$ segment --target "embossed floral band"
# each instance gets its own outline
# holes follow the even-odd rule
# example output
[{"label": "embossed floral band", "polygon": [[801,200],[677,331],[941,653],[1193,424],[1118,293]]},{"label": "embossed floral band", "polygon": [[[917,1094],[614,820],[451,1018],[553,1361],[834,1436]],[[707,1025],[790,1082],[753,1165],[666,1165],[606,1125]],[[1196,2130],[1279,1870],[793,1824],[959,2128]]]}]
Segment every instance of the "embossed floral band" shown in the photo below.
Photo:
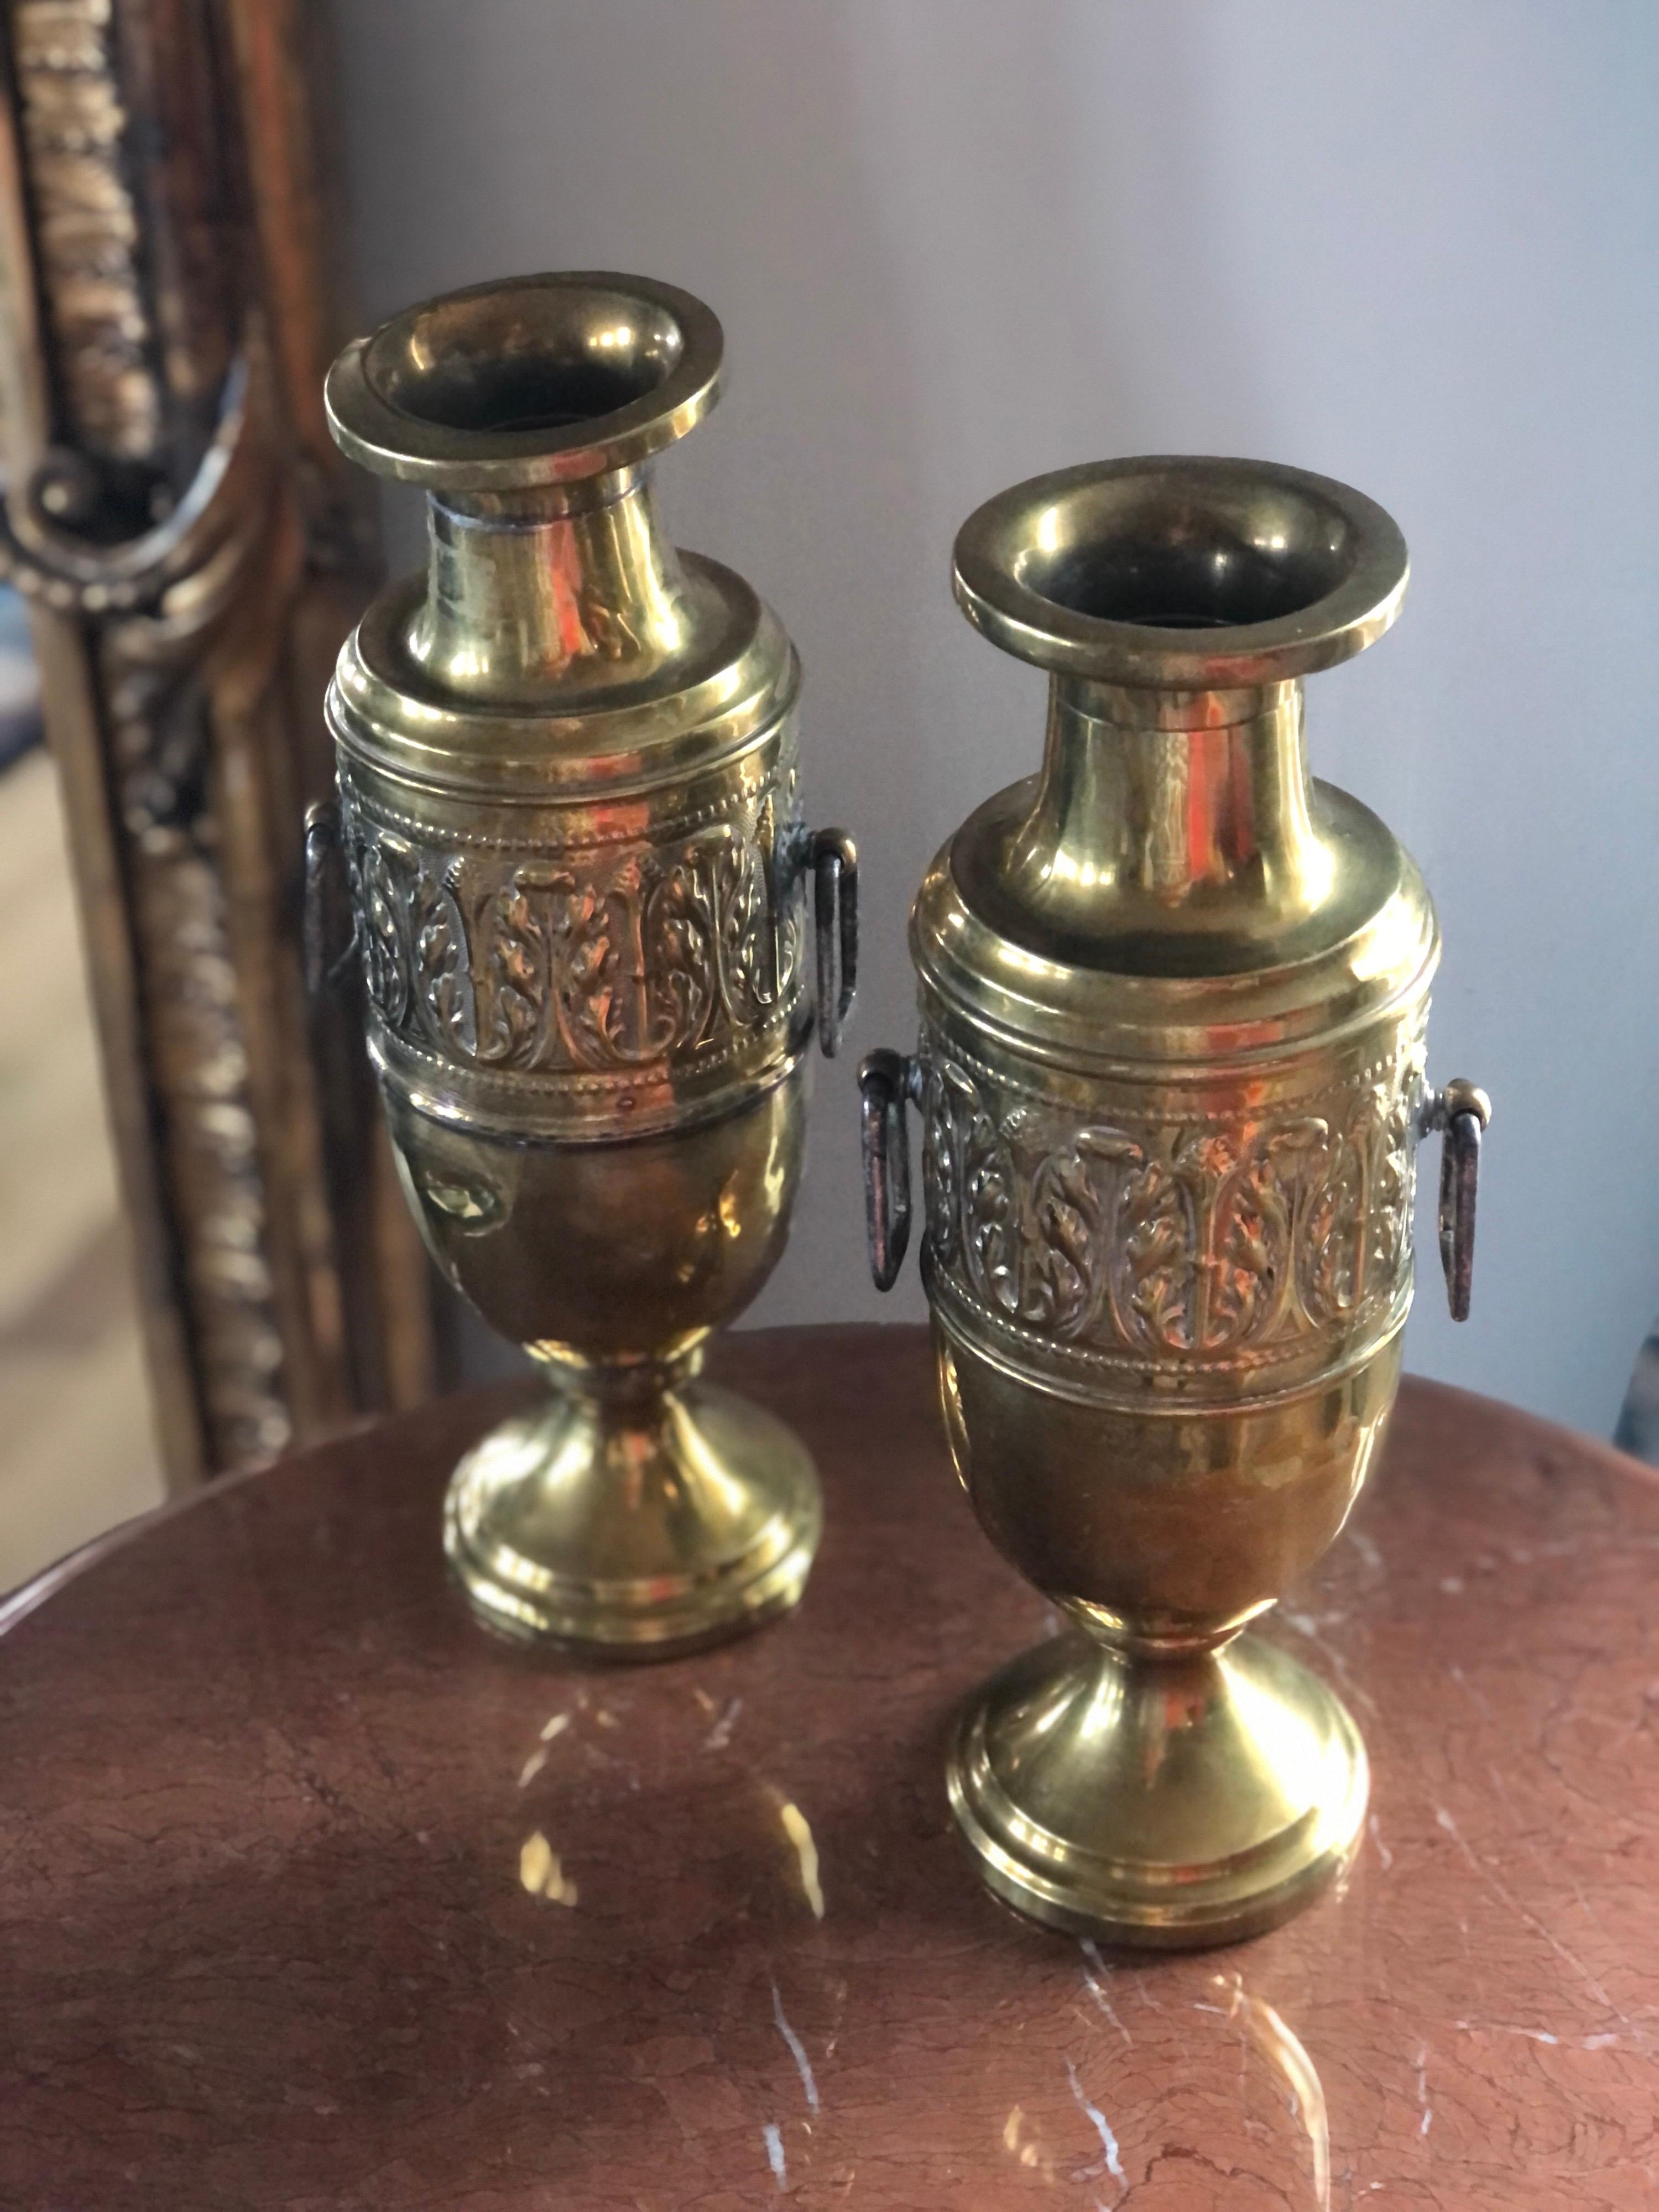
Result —
[{"label": "embossed floral band", "polygon": [[1405,544],[1382,510],[1346,487],[1285,467],[1169,458],[1091,465],[1024,483],[978,510],[957,540],[956,592],[975,628],[1052,677],[1042,773],[988,799],[939,854],[912,910],[921,1027],[916,1055],[873,1053],[860,1070],[872,1267],[882,1288],[896,1277],[909,1227],[906,1101],[923,1113],[926,1274],[945,1421],[958,1470],[989,1536],[1063,1610],[1075,1631],[1016,1660],[968,1708],[950,1759],[952,1803],[989,1884],[1022,1910],[1061,1925],[1155,1945],[1227,1941],[1285,1917],[1340,1866],[1364,1819],[1367,1762],[1351,1717],[1322,1683],[1243,1628],[1329,1545],[1355,1498],[1394,1398],[1411,1281],[1415,1142],[1431,1127],[1445,1132],[1440,1230],[1454,1315],[1467,1314],[1484,1095],[1463,1082],[1427,1096],[1423,1044],[1439,932],[1422,878],[1387,829],[1359,803],[1307,774],[1301,678],[1360,651],[1393,622],[1407,579]]},{"label": "embossed floral band", "polygon": [[[702,303],[668,285],[603,273],[513,279],[412,308],[342,355],[327,383],[331,426],[349,455],[428,490],[429,569],[382,592],[342,653],[329,708],[338,753],[339,812],[312,825],[316,874],[343,853],[371,1043],[407,1193],[438,1265],[492,1322],[536,1355],[554,1386],[547,1406],[488,1437],[459,1467],[447,1502],[447,1549],[475,1608],[495,1626],[647,1656],[732,1632],[796,1600],[820,1528],[817,1483],[803,1447],[770,1417],[697,1379],[706,1337],[750,1299],[781,1254],[801,1164],[809,1039],[832,1054],[851,1000],[856,952],[856,858],[844,832],[806,830],[798,793],[796,654],[775,617],[739,576],[667,543],[656,520],[646,465],[714,404],[723,340]],[[808,880],[816,893],[817,1000],[803,960]]]}]

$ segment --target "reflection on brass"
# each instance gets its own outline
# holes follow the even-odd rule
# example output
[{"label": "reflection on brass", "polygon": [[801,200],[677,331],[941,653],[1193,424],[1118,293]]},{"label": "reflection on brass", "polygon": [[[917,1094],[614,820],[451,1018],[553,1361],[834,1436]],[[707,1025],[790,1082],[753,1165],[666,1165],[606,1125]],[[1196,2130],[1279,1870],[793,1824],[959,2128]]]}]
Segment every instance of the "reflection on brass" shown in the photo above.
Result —
[{"label": "reflection on brass", "polygon": [[479,1614],[497,1628],[644,1656],[732,1633],[798,1598],[818,1538],[818,1486],[805,1449],[770,1416],[699,1379],[705,1340],[750,1301],[781,1255],[801,1163],[813,996],[805,985],[808,888],[817,920],[816,1022],[831,1052],[854,983],[855,856],[843,833],[806,831],[798,799],[795,653],[775,618],[738,576],[669,544],[658,526],[645,465],[714,404],[723,340],[714,317],[685,293],[634,277],[588,274],[507,280],[416,307],[345,352],[327,384],[331,427],[349,455],[428,491],[429,571],[382,594],[342,655],[330,708],[339,759],[339,817],[313,823],[315,972],[334,969],[323,920],[330,847],[343,853],[374,1055],[409,1200],[441,1268],[489,1320],[538,1358],[551,1387],[546,1403],[485,1438],[458,1468],[446,1511],[448,1557]]},{"label": "reflection on brass", "polygon": [[560,1856],[553,1852],[544,1834],[537,1830],[526,1838],[520,1853],[520,1879],[522,1887],[531,1894],[574,1908],[580,1903],[579,1886],[565,1874]]},{"label": "reflection on brass", "polygon": [[816,1920],[823,1920],[825,1908],[821,1877],[819,1853],[810,1822],[792,1801],[786,1801],[780,1806],[780,1819],[785,1832],[798,1856],[802,1891]]},{"label": "reflection on brass", "polygon": [[1468,1084],[1425,1094],[1424,1035],[1439,932],[1422,879],[1387,829],[1359,803],[1307,774],[1301,678],[1359,652],[1392,623],[1407,583],[1406,548],[1389,517],[1347,488],[1289,469],[1231,461],[1157,459],[1085,466],[1016,487],[975,513],[956,544],[957,597],[986,637],[1051,675],[1042,771],[989,799],[957,832],[925,878],[911,917],[922,1012],[917,1054],[872,1054],[861,1073],[872,1267],[884,1287],[902,1262],[909,1217],[906,1105],[922,1115],[926,1274],[945,1419],[957,1468],[990,1538],[1068,1616],[1070,1632],[1018,1658],[969,1703],[949,1760],[951,1803],[989,1885],[1020,1910],[1062,1927],[1155,1946],[1206,1944],[1254,1933],[1295,1911],[1346,1859],[1364,1819],[1368,1774],[1358,1730],[1331,1691],[1279,1650],[1239,1632],[1325,1551],[1352,1506],[1393,1401],[1411,1284],[1415,1144],[1431,1127],[1446,1133],[1441,1231],[1454,1314],[1466,1312],[1484,1095]]}]

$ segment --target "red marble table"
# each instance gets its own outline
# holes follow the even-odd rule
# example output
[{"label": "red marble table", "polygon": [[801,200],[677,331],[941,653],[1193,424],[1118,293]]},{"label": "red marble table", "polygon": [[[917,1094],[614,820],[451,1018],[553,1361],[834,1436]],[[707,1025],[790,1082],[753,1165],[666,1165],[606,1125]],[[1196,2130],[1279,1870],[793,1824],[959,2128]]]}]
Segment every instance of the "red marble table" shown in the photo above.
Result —
[{"label": "red marble table", "polygon": [[945,1463],[921,1334],[902,1328],[752,1334],[726,1348],[724,1371],[802,1428],[819,1456],[830,1523],[800,1613],[738,1646],[650,1669],[599,1672],[487,1640],[447,1587],[436,1538],[446,1470],[505,1397],[462,1398],[222,1485],[100,1544],[13,1601],[0,1656],[0,2202],[9,2211],[732,2212],[775,2203],[924,2212],[1389,2207],[1471,2212],[1659,2206],[1659,1487],[1633,1462],[1492,1403],[1408,1383],[1385,1459],[1348,1533],[1271,1630],[1340,1685],[1364,1725],[1374,1764],[1374,1816],[1348,1882],[1288,1928],[1238,1949],[1172,1960],[1118,1960],[1020,1923],[987,1899],[947,1821],[941,1743],[952,1700],[1046,1623],[1043,1607],[985,1545]]}]

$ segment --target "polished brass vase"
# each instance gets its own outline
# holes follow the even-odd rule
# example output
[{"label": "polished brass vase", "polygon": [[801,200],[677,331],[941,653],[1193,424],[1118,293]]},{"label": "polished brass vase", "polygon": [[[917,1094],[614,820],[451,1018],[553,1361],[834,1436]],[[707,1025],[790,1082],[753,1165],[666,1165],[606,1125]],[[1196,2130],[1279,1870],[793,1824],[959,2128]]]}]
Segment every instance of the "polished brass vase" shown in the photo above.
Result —
[{"label": "polished brass vase", "polygon": [[[543,275],[479,287],[414,307],[343,353],[327,380],[331,426],[349,456],[428,494],[429,568],[383,592],[342,653],[328,707],[338,763],[338,820],[313,824],[313,873],[325,876],[331,837],[345,860],[372,1052],[407,1194],[429,1249],[449,1281],[543,1367],[548,1399],[485,1438],[459,1465],[447,1497],[445,1541],[453,1569],[482,1619],[510,1634],[564,1640],[616,1656],[649,1656],[722,1638],[796,1601],[820,1534],[820,1492],[804,1446],[773,1417],[699,1378],[706,1340],[751,1300],[780,1256],[801,1168],[810,1037],[831,1052],[852,995],[856,943],[854,852],[845,835],[805,829],[797,781],[798,659],[779,622],[738,575],[667,543],[656,518],[646,465],[714,405],[723,343],[704,305],[672,287],[621,275]],[[816,902],[817,1000],[805,975],[808,895]]]},{"label": "polished brass vase", "polygon": [[1439,931],[1420,875],[1384,825],[1356,800],[1308,775],[1301,678],[1361,651],[1395,619],[1407,577],[1406,547],[1389,516],[1347,487],[1286,468],[1230,460],[1153,458],[1082,467],[1024,483],[980,508],[957,539],[956,595],[985,637],[1050,674],[1042,771],[990,799],[956,832],[926,877],[911,915],[921,1018],[915,1057],[875,1053],[860,1070],[872,1263],[884,1288],[902,1261],[909,1212],[905,1103],[923,1118],[926,1273],[944,1415],[958,1474],[989,1538],[1061,1611],[1066,1631],[1017,1659],[969,1701],[949,1757],[951,1802],[992,1889],[1037,1919],[1127,1944],[1196,1946],[1249,1935],[1288,1917],[1338,1869],[1358,1837],[1368,1789],[1361,1737],[1333,1691],[1273,1644],[1240,1632],[1330,1545],[1356,1499],[1394,1400],[1412,1280],[1414,1146],[1430,1127],[1444,1132],[1441,1236],[1455,1315],[1467,1312],[1484,1096],[1467,1083],[1427,1091],[1423,1042]]}]

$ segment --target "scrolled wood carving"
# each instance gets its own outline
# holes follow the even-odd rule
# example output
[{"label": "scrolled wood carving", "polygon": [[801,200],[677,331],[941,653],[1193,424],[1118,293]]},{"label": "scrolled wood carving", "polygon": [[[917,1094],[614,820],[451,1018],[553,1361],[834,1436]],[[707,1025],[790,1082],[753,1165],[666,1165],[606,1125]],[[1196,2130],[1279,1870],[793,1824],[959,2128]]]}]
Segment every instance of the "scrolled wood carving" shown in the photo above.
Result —
[{"label": "scrolled wood carving", "polygon": [[[300,991],[293,899],[303,806],[325,778],[324,672],[372,580],[365,538],[341,527],[349,500],[318,484],[331,459],[309,428],[327,352],[315,201],[323,189],[290,64],[307,45],[306,0],[0,0],[10,70],[0,140],[0,217],[7,229],[9,481],[0,528],[0,567],[35,604],[49,732],[63,770],[118,1152],[138,1252],[150,1367],[168,1472],[179,1483],[323,1431],[363,1406],[419,1395],[430,1372],[428,1324],[395,1194],[373,1172],[373,1094],[348,1051],[349,1024],[308,1019]],[[317,331],[314,362],[290,334]]]}]

